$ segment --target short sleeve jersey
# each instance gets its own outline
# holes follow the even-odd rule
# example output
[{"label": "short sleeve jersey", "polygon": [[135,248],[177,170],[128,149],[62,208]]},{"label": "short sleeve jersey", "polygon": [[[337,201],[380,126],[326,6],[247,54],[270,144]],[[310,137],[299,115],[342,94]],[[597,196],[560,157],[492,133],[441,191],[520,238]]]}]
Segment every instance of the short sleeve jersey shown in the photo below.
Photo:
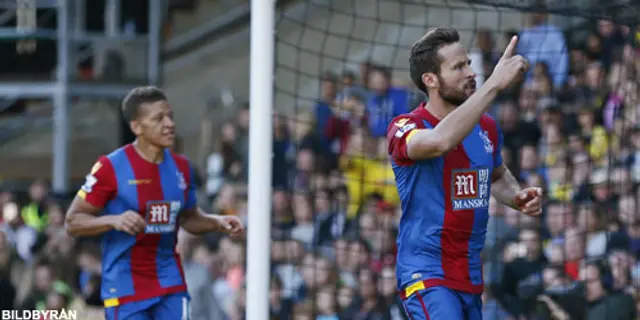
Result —
[{"label": "short sleeve jersey", "polygon": [[492,171],[502,164],[501,152],[502,138],[499,128],[493,119],[485,115],[462,142],[440,157],[415,161],[408,156],[407,146],[420,130],[433,130],[440,121],[428,111],[423,104],[411,113],[396,117],[387,128],[388,150],[391,157],[402,208],[402,214],[398,237],[397,278],[400,288],[418,289],[431,286],[443,286],[470,293],[481,293],[483,288],[481,260],[480,256],[484,243],[487,227]]},{"label": "short sleeve jersey", "polygon": [[175,250],[180,211],[196,207],[195,189],[193,185],[193,172],[188,161],[185,157],[165,151],[163,163],[153,164],[143,159],[132,145],[128,145],[105,156],[100,157],[87,176],[85,183],[78,192],[78,196],[93,206],[104,209],[102,215],[119,215],[129,210],[137,212],[145,218],[147,224],[146,229],[135,237],[113,229],[102,236],[103,259],[102,264],[102,284],[101,295],[107,307],[132,301],[136,301],[167,294],[187,291],[180,259]]}]

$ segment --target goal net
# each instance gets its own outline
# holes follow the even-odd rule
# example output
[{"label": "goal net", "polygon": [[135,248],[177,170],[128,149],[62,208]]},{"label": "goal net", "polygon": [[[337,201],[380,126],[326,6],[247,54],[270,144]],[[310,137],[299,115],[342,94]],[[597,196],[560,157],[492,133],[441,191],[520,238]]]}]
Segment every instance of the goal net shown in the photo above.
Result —
[{"label": "goal net", "polygon": [[[504,137],[502,152],[503,161],[523,187],[538,186],[544,189],[544,209],[541,218],[531,218],[490,199],[490,214],[482,258],[484,284],[483,311],[486,320],[541,316],[580,318],[626,316],[635,313],[634,299],[640,283],[634,264],[640,253],[640,235],[637,186],[640,181],[640,98],[638,85],[640,66],[639,6],[630,1],[545,1],[488,0],[466,1],[430,0],[308,0],[288,6],[278,18],[276,34],[274,177],[274,223],[271,288],[280,300],[272,313],[277,319],[286,313],[304,316],[335,315],[349,319],[375,314],[387,319],[406,319],[396,282],[396,238],[402,211],[387,148],[386,130],[393,117],[419,107],[429,99],[409,80],[409,48],[433,26],[455,27],[468,51],[478,88],[486,81],[511,36],[520,35],[519,52],[531,62],[531,70],[519,84],[500,93],[489,113],[500,124]],[[625,308],[607,308],[603,300],[620,302]],[[587,278],[599,284],[582,286]]]}]

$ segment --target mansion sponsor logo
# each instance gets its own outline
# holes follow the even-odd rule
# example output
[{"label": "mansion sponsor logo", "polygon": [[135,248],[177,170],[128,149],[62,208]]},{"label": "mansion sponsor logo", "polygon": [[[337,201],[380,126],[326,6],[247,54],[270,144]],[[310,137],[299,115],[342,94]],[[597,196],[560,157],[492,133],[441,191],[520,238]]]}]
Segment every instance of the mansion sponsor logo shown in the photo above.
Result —
[{"label": "mansion sponsor logo", "polygon": [[489,169],[485,168],[472,169],[456,170],[452,172],[451,194],[452,206],[453,210],[463,210],[481,208],[488,208],[489,204]]}]

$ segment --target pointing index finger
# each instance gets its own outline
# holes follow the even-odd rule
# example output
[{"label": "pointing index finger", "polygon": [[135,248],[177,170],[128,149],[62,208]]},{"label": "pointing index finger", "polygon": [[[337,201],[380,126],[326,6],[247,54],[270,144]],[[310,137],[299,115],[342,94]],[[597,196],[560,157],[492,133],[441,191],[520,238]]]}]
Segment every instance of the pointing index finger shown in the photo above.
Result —
[{"label": "pointing index finger", "polygon": [[518,36],[513,36],[510,41],[503,54],[501,58],[501,60],[507,59],[513,56],[515,52],[518,41]]}]

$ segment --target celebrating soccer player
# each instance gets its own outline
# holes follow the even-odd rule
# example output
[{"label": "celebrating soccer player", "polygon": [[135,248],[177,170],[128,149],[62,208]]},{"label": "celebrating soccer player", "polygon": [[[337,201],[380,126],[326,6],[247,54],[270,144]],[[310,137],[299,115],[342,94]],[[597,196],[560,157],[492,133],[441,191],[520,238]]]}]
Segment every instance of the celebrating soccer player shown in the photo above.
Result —
[{"label": "celebrating soccer player", "polygon": [[418,320],[481,319],[483,286],[481,256],[487,229],[489,200],[491,196],[503,203],[535,217],[541,213],[541,188],[520,189],[519,184],[502,162],[501,149],[503,138],[495,121],[485,114],[499,91],[516,82],[528,68],[528,63],[522,56],[514,55],[518,37],[512,39],[491,75],[477,92],[469,55],[461,43],[458,32],[448,28],[437,28],[430,31],[412,46],[410,58],[410,74],[413,82],[428,95],[429,101],[410,113],[396,117],[388,127],[389,149],[403,211],[398,234],[397,281],[409,319]]},{"label": "celebrating soccer player", "polygon": [[175,139],[175,127],[172,110],[164,93],[156,87],[140,87],[132,90],[125,98],[122,105],[123,114],[137,138],[135,142],[118,149],[107,156],[101,157],[93,167],[84,184],[69,208],[66,219],[66,228],[69,234],[76,236],[89,236],[102,235],[102,246],[103,254],[101,294],[107,319],[164,320],[189,319],[189,299],[180,259],[175,249],[178,227],[195,234],[217,231],[224,231],[236,237],[243,232],[243,226],[237,217],[210,215],[197,208],[192,167],[187,159],[170,151]]}]

